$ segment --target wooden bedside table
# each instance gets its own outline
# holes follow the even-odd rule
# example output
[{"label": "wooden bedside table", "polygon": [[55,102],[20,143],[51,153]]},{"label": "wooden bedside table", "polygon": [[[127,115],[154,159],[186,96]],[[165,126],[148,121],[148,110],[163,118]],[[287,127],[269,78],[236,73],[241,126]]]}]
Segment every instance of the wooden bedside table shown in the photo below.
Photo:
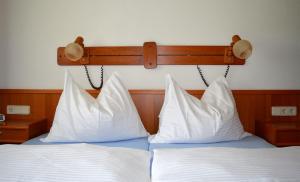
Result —
[{"label": "wooden bedside table", "polygon": [[282,147],[287,146],[300,146],[300,124],[294,123],[287,123],[280,122],[276,123],[269,123],[265,124],[264,131],[264,135],[266,140],[275,145],[278,146]]},{"label": "wooden bedside table", "polygon": [[17,144],[25,142],[25,141],[42,134],[46,132],[46,119],[38,119],[40,120],[24,121],[6,121],[6,125],[0,125],[0,143],[4,144],[7,143],[13,143]]}]

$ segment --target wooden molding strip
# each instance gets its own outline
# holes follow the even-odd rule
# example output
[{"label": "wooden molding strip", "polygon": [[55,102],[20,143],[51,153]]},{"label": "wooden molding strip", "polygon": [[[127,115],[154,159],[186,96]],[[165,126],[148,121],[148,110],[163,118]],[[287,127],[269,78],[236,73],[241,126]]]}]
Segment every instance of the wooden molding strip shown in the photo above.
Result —
[{"label": "wooden molding strip", "polygon": [[[233,90],[234,95],[235,94],[246,95],[263,95],[267,94],[276,95],[296,95],[300,94],[300,90]],[[0,89],[0,94],[53,94],[62,93],[62,89]],[[160,89],[156,90],[149,90],[133,89],[135,90],[130,90],[128,91],[132,94],[145,94],[160,95],[164,94],[164,90]],[[186,90],[191,94],[196,95],[200,95],[204,93],[204,90]],[[92,94],[96,94],[100,92],[96,90],[87,90],[87,91]]]}]

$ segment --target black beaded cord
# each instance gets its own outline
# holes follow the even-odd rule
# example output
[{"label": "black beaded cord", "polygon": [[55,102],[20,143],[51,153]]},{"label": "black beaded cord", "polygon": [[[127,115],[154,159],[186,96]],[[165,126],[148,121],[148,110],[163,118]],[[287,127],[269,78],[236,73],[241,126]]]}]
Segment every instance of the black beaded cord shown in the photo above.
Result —
[{"label": "black beaded cord", "polygon": [[92,81],[89,74],[88,70],[87,65],[84,65],[85,71],[89,82],[91,87],[94,89],[99,90],[102,88],[103,84],[103,64],[101,67],[101,71],[100,78],[101,82],[99,87],[95,86]]},{"label": "black beaded cord", "polygon": [[[204,83],[208,88],[209,86],[209,85],[205,78],[201,69],[199,65],[197,65],[197,68],[201,78]],[[226,78],[228,74],[230,67],[230,65],[227,65],[227,66],[224,76]]]}]

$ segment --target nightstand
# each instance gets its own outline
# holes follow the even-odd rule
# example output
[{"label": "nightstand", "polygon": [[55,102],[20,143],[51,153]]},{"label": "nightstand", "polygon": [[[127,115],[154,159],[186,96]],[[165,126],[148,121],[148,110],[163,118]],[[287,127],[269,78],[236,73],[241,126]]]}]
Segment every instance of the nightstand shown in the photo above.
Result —
[{"label": "nightstand", "polygon": [[266,140],[275,145],[280,147],[289,146],[300,146],[300,124],[298,123],[299,124],[295,123],[279,122],[277,123],[266,123],[264,129],[264,136]]},{"label": "nightstand", "polygon": [[42,134],[46,132],[46,119],[36,119],[38,120],[24,121],[6,121],[6,125],[0,125],[0,143],[4,144],[5,143],[12,143],[19,144],[25,142],[25,141]]}]

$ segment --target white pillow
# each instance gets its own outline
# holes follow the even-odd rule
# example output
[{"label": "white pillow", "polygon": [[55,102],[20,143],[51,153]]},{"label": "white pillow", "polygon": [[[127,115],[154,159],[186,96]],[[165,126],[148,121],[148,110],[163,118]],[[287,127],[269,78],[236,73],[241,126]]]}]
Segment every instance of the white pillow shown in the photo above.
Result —
[{"label": "white pillow", "polygon": [[43,142],[99,142],[123,140],[148,136],[148,134],[144,127],[134,104],[128,91],[121,82],[118,76],[114,74],[110,77],[104,85],[101,92],[96,99],[83,89],[80,89],[72,79],[71,75],[66,70],[64,90],[60,98],[56,111],[52,127],[48,135],[45,139],[42,139]]},{"label": "white pillow", "polygon": [[164,103],[160,113],[159,131],[156,135],[149,139],[150,143],[208,143],[224,141],[238,140],[248,135],[244,131],[239,119],[234,99],[231,91],[229,88],[225,78],[221,77],[215,80],[204,93],[201,100],[187,93],[184,89],[180,88],[170,75],[167,75],[166,80],[166,87]]}]

